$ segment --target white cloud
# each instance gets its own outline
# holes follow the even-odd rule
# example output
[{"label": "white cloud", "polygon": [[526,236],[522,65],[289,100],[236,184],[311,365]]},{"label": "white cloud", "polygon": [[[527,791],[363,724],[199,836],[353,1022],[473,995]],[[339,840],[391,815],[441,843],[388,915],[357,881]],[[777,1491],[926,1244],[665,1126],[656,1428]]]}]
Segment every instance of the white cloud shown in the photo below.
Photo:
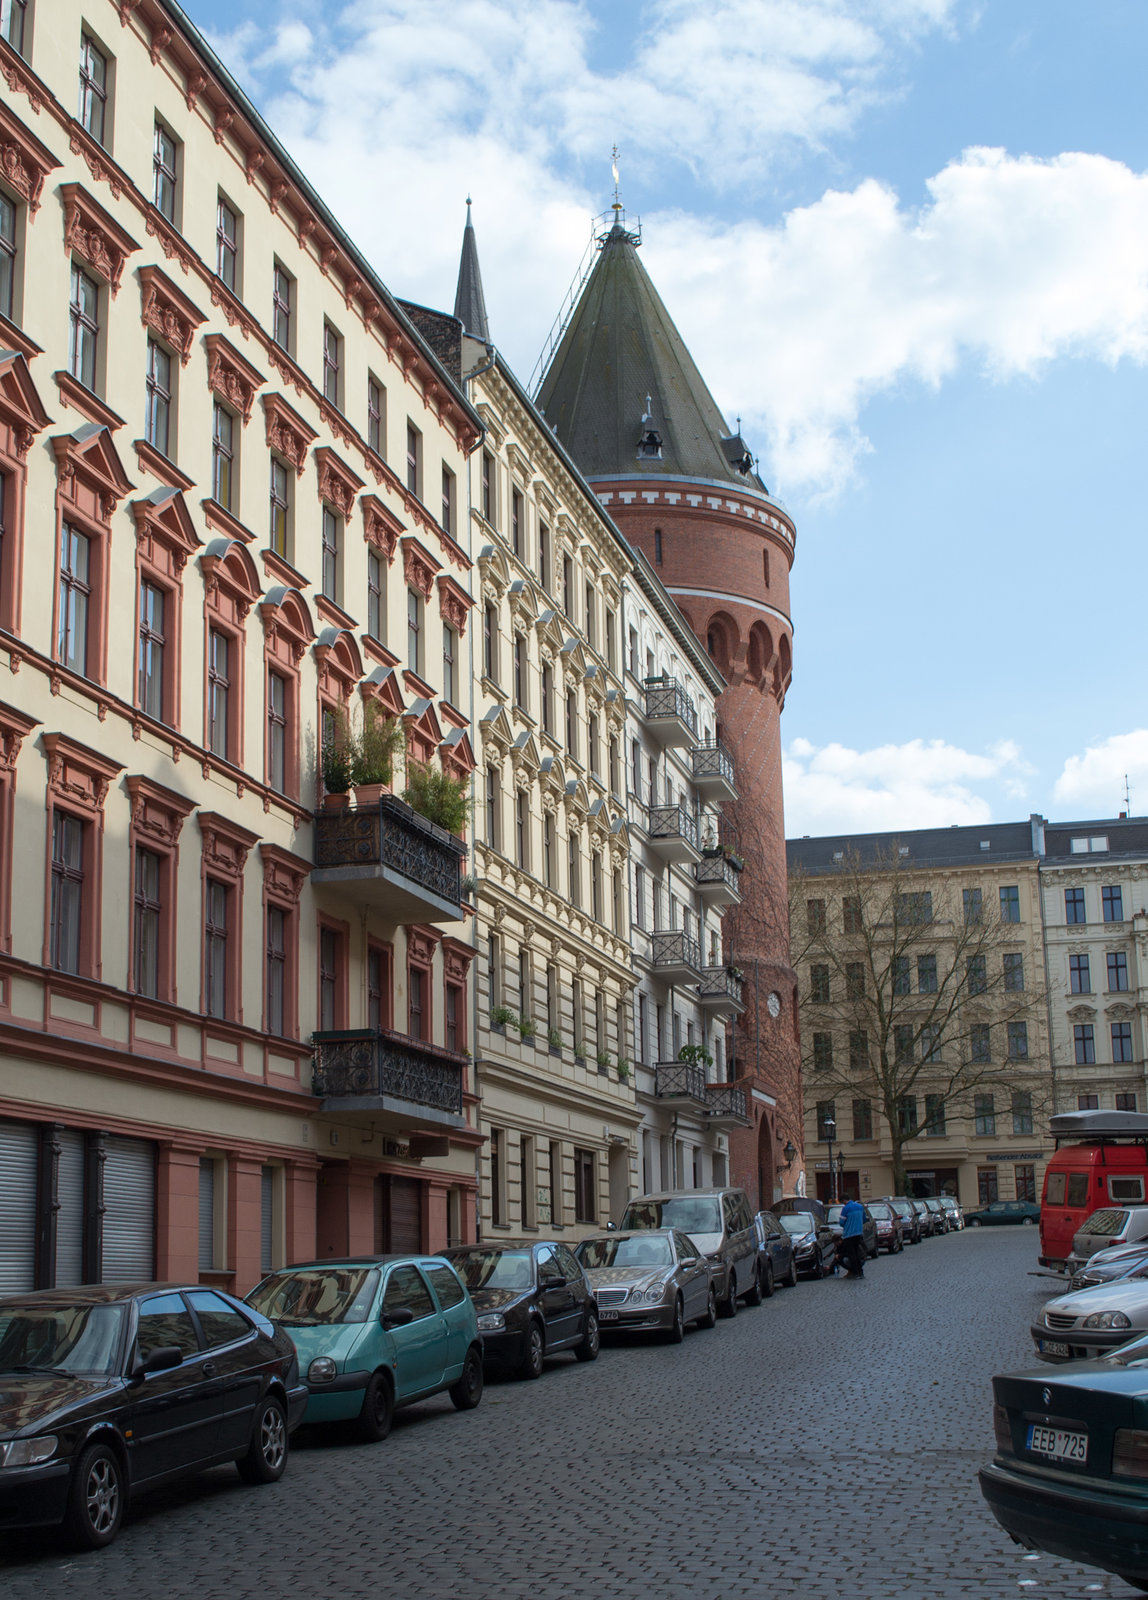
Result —
[{"label": "white cloud", "polygon": [[980,755],[938,740],[916,740],[861,751],[836,743],[818,747],[804,739],[795,739],[784,753],[783,764],[787,836],[851,833],[978,823],[992,820],[995,808],[989,796],[1007,795],[1013,801],[1023,800],[1026,779],[1033,772],[1012,741],[1001,742]]},{"label": "white cloud", "polygon": [[1077,818],[1112,817],[1123,808],[1126,778],[1131,787],[1132,813],[1139,816],[1148,813],[1148,728],[1110,737],[1086,748],[1083,753],[1068,758],[1053,788],[1053,801],[1065,813],[1073,813]]}]

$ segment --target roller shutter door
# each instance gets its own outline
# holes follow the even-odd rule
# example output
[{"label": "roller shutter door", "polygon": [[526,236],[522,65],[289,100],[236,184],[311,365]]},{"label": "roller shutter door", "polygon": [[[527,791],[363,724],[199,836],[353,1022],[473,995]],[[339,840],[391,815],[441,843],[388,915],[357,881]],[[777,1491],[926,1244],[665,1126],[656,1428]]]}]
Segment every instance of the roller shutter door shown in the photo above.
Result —
[{"label": "roller shutter door", "polygon": [[105,1144],[106,1156],[103,1177],[103,1245],[101,1282],[122,1283],[153,1279],[155,1269],[155,1148],[150,1142],[109,1136]]},{"label": "roller shutter door", "polygon": [[55,1286],[70,1287],[83,1283],[84,1188],[85,1142],[83,1132],[73,1129],[58,1129],[55,1136],[59,1145],[57,1176],[57,1190]]},{"label": "roller shutter door", "polygon": [[0,1270],[0,1292],[21,1292],[34,1288],[39,1133],[37,1128],[29,1124],[0,1122]]},{"label": "roller shutter door", "polygon": [[265,1165],[261,1170],[261,1271],[268,1274],[273,1268],[273,1230],[275,1169]]},{"label": "roller shutter door", "polygon": [[387,1247],[388,1251],[417,1253],[422,1249],[421,1230],[421,1203],[423,1186],[420,1181],[398,1177],[390,1177],[387,1187],[387,1196],[389,1225]]},{"label": "roller shutter door", "polygon": [[200,1271],[211,1271],[215,1266],[215,1161],[210,1158],[200,1158],[199,1169],[198,1202],[198,1266]]}]

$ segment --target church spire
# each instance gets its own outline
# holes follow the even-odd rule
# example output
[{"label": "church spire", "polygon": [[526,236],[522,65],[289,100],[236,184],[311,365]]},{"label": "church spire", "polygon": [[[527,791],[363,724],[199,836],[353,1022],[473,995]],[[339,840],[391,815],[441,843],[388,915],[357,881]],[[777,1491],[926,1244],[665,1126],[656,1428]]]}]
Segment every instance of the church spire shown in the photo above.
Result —
[{"label": "church spire", "polygon": [[470,336],[488,343],[490,337],[474,228],[471,217],[471,197],[467,195],[467,215],[462,248],[454,309],[454,313]]}]

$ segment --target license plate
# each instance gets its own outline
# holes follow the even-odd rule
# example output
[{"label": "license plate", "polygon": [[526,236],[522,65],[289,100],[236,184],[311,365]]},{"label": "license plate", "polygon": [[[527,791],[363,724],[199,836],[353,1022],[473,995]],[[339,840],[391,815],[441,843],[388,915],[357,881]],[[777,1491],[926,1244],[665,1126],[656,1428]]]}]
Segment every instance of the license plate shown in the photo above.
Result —
[{"label": "license plate", "polygon": [[599,1321],[616,1321],[619,1317],[619,1311],[616,1309],[601,1309],[599,1312]]},{"label": "license plate", "polygon": [[1043,1339],[1038,1341],[1041,1351],[1047,1354],[1069,1358],[1071,1354],[1071,1347],[1066,1342]]},{"label": "license plate", "polygon": [[1027,1432],[1027,1447],[1030,1451],[1052,1459],[1083,1463],[1087,1460],[1087,1433],[1070,1431],[1037,1425],[1029,1425]]}]

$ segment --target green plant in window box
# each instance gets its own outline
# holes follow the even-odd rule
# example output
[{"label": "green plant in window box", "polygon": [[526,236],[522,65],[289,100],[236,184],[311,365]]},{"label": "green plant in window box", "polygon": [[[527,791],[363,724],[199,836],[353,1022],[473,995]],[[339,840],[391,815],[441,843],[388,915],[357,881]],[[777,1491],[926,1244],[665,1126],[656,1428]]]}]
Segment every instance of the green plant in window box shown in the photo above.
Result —
[{"label": "green plant in window box", "polygon": [[[376,700],[364,704],[362,727],[356,742],[353,782],[357,791],[366,788],[384,788],[392,783],[396,757],[403,748],[404,738],[402,726],[395,717],[387,715]],[[369,803],[360,795],[359,804]],[[377,794],[372,797],[377,801]]]},{"label": "green plant in window box", "polygon": [[502,1005],[498,1005],[491,1010],[490,1018],[492,1025],[499,1030],[504,1030],[507,1025],[517,1027],[519,1020],[516,1013],[509,1007]]},{"label": "green plant in window box", "polygon": [[629,1081],[631,1075],[632,1065],[630,1058],[623,1056],[619,1056],[617,1063],[617,1075],[620,1082],[625,1083]]},{"label": "green plant in window box", "polygon": [[467,820],[470,781],[468,777],[453,777],[431,763],[418,762],[408,758],[406,765],[406,783],[403,798],[415,811],[453,835],[461,835]]},{"label": "green plant in window box", "polygon": [[533,1019],[526,1017],[522,1017],[517,1022],[517,1027],[522,1039],[534,1038],[536,1027]]},{"label": "green plant in window box", "polygon": [[596,1054],[596,1058],[599,1069],[603,1072],[608,1072],[612,1064],[612,1058],[609,1052],[600,1049]]},{"label": "green plant in window box", "polygon": [[562,1036],[558,1027],[550,1027],[547,1031],[547,1036],[549,1047],[552,1053],[561,1055],[562,1045]]}]

